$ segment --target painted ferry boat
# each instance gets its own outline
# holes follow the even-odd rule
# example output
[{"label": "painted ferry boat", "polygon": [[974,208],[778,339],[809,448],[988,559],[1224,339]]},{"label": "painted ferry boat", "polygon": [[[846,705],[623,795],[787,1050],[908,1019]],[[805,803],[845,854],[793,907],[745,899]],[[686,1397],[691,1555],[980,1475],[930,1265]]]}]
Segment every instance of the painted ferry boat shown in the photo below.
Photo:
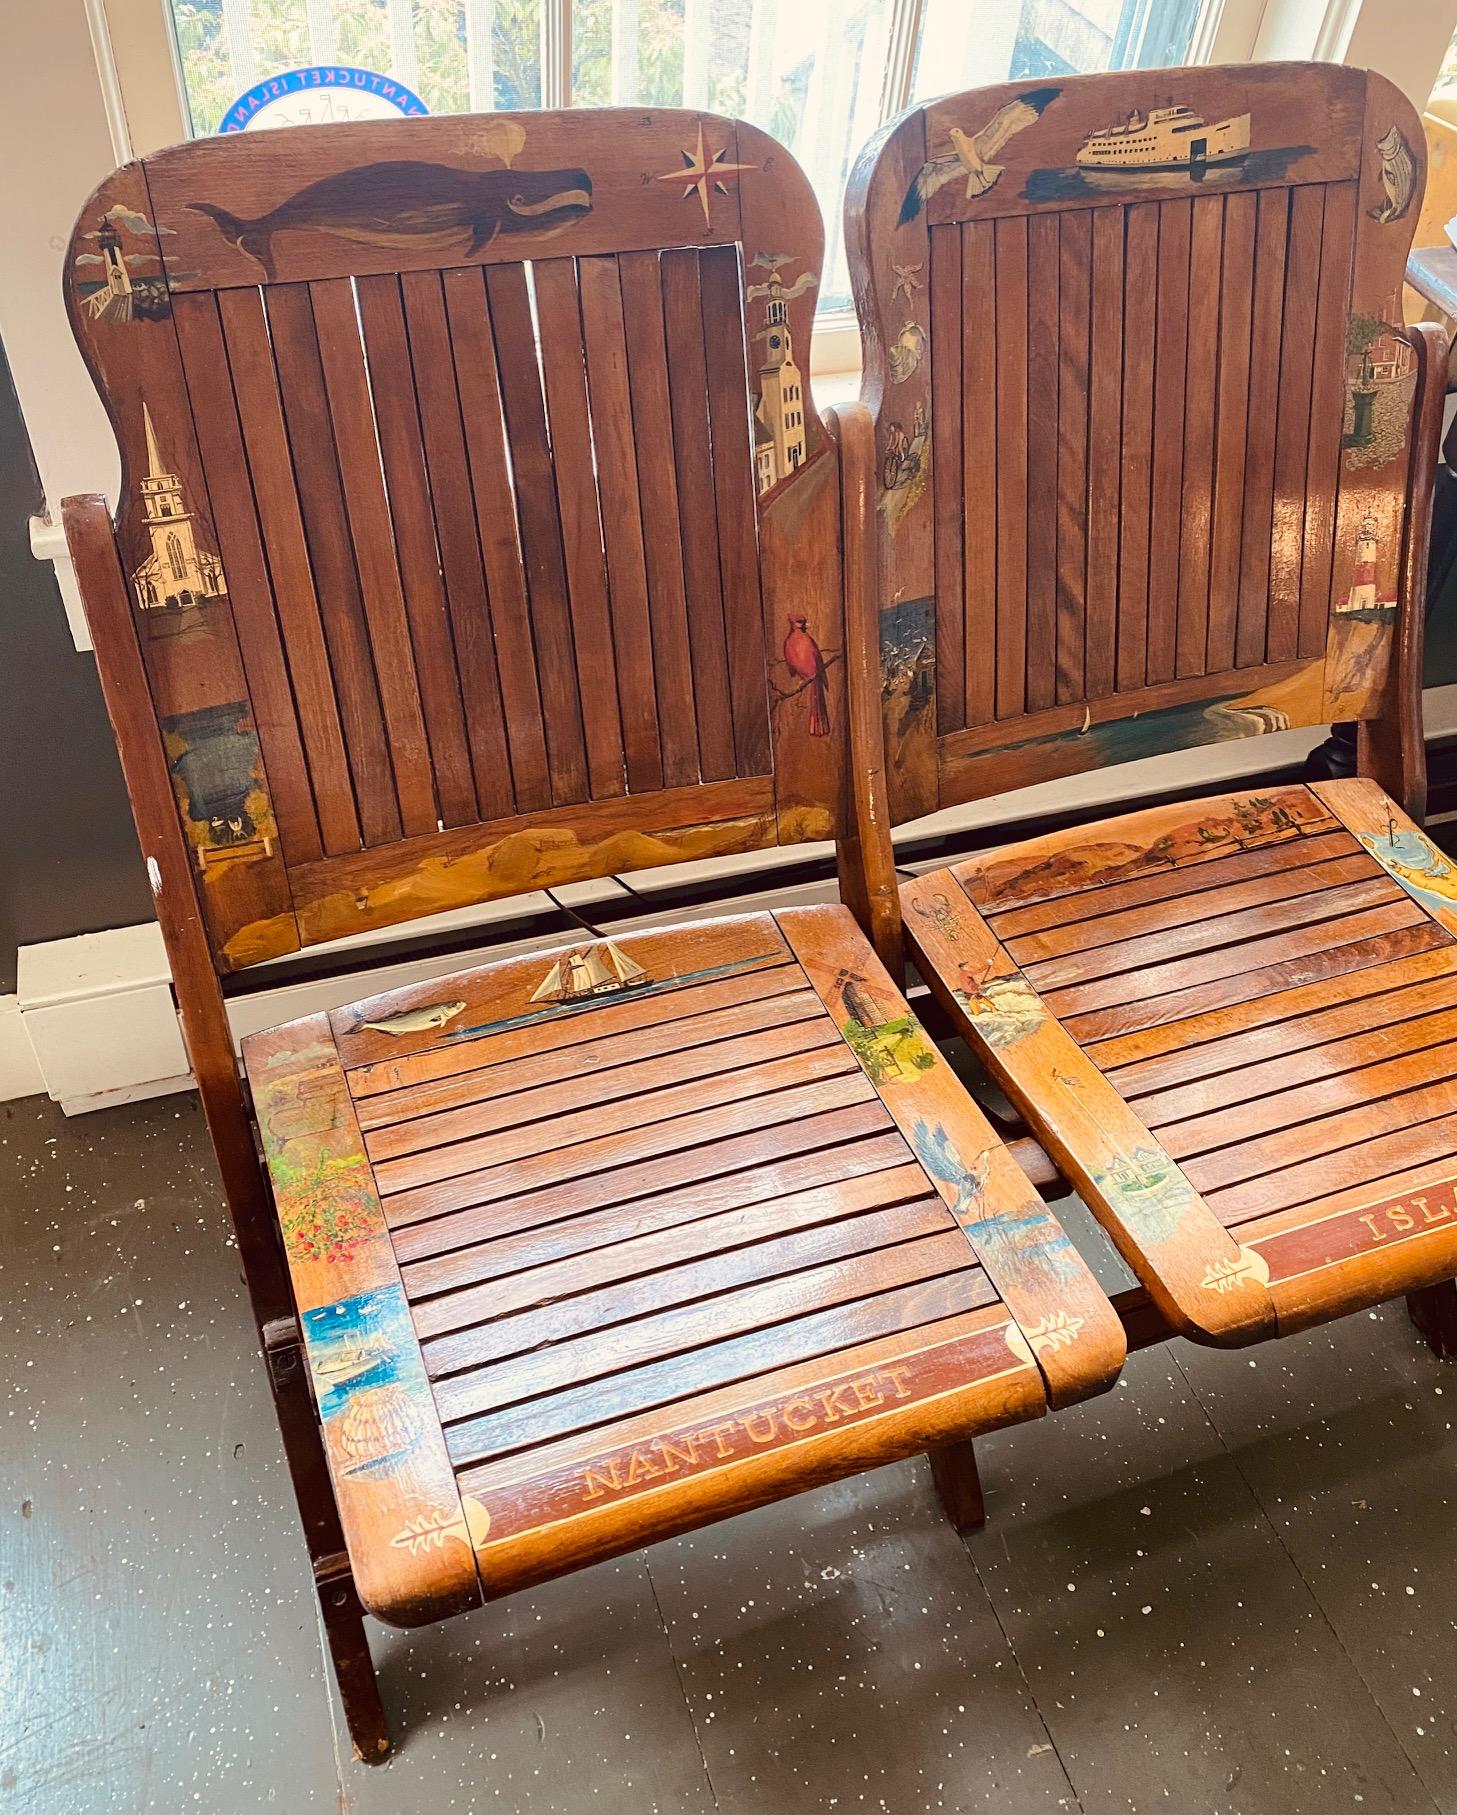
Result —
[{"label": "painted ferry boat", "polygon": [[1246,113],[1208,124],[1201,115],[1184,105],[1170,105],[1143,113],[1133,109],[1120,123],[1092,132],[1075,155],[1077,168],[1090,180],[1113,175],[1123,182],[1130,176],[1184,175],[1198,180],[1207,170],[1238,165],[1248,157],[1250,149],[1250,115]]}]

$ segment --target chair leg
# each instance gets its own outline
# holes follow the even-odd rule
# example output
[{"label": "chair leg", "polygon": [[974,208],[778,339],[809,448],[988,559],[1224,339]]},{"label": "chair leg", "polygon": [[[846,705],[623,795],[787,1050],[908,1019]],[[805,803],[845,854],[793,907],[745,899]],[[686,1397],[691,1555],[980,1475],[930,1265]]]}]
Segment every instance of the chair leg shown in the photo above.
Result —
[{"label": "chair leg", "polygon": [[1406,1301],[1409,1315],[1417,1330],[1433,1353],[1443,1360],[1457,1358],[1457,1282],[1448,1280],[1409,1294]]},{"label": "chair leg", "polygon": [[940,1447],[930,1452],[933,1480],[943,1508],[955,1529],[963,1534],[982,1529],[986,1516],[983,1494],[974,1454],[973,1442],[968,1439]]},{"label": "chair leg", "polygon": [[319,1572],[317,1584],[334,1672],[356,1758],[368,1764],[383,1762],[393,1747],[365,1630],[363,1618],[346,1559],[339,1558],[337,1569],[330,1570],[326,1564]]}]

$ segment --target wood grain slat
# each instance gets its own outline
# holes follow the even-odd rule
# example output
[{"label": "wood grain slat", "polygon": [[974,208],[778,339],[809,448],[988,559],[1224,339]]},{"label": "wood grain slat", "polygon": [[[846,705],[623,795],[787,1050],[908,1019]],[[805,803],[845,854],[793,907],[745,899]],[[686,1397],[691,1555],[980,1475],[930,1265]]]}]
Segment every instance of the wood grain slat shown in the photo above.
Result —
[{"label": "wood grain slat", "polygon": [[401,1273],[411,1300],[422,1301],[466,1287],[493,1286],[493,1315],[559,1296],[565,1280],[567,1293],[646,1272],[655,1258],[679,1259],[756,1239],[761,1217],[782,1229],[916,1198],[924,1192],[924,1174],[911,1161],[903,1138],[894,1130],[718,1175],[707,1181],[602,1206],[547,1224],[431,1255],[404,1266]]},{"label": "wood grain slat", "polygon": [[1236,1070],[1142,1095],[1139,1113],[1154,1127],[1201,1116],[1224,1108],[1327,1081],[1347,1080],[1354,1092],[1376,1083],[1379,1068],[1387,1062],[1433,1049],[1450,1040],[1453,1022],[1445,1005],[1437,1011],[1361,1033],[1353,1033],[1262,1061],[1244,1060]]},{"label": "wood grain slat", "polygon": [[1449,1062],[1446,1074],[1374,1102],[1353,1102],[1311,1119],[1266,1131],[1255,1129],[1232,1145],[1192,1157],[1187,1164],[1190,1175],[1201,1181],[1200,1188],[1214,1191],[1325,1155],[1346,1153],[1396,1132],[1457,1113],[1457,1082]]},{"label": "wood grain slat", "polygon": [[1181,530],[1178,571],[1176,675],[1197,675],[1209,671],[1208,650],[1214,459],[1216,440],[1216,390],[1219,360],[1219,326],[1223,251],[1224,197],[1201,196],[1192,201],[1183,444]]},{"label": "wood grain slat", "polygon": [[[1315,1203],[1331,1193],[1375,1182],[1407,1168],[1444,1165],[1457,1151],[1457,1113],[1383,1129],[1381,1116],[1363,1111],[1362,1125],[1369,1130],[1362,1138],[1348,1141],[1349,1123],[1336,1132],[1334,1144],[1326,1133],[1319,1136],[1319,1145],[1328,1149],[1210,1193],[1209,1204],[1228,1228]],[[1276,1150],[1281,1156],[1300,1151],[1295,1144],[1284,1140]]]},{"label": "wood grain slat", "polygon": [[1270,378],[1281,370],[1281,341],[1289,203],[1288,190],[1261,190],[1256,207],[1254,274],[1250,351],[1251,395],[1258,381],[1264,388],[1262,405],[1249,413],[1245,443],[1245,474],[1235,657],[1237,666],[1248,666],[1262,660],[1266,644],[1274,499],[1277,410],[1271,407]]},{"label": "wood grain slat", "polygon": [[1277,392],[1273,507],[1271,533],[1270,600],[1266,636],[1266,659],[1276,660],[1291,658],[1298,652],[1312,380],[1317,298],[1321,276],[1324,193],[1314,184],[1292,190],[1287,244],[1281,353]]},{"label": "wood grain slat", "polygon": [[[515,804],[483,557],[476,531],[473,491],[443,287],[439,273],[406,273],[401,280],[402,304],[434,520],[434,537],[450,622],[471,774],[481,818],[509,816]],[[369,279],[360,281],[361,299],[367,286],[386,281]],[[423,548],[416,566],[423,568],[429,556]]]},{"label": "wood grain slat", "polygon": [[391,1194],[492,1167],[509,1166],[546,1152],[567,1157],[570,1148],[674,1119],[705,1113],[720,1105],[770,1095],[786,1087],[804,1086],[848,1073],[848,1055],[831,1047],[826,1050],[797,1053],[749,1065],[733,1072],[678,1084],[667,1083],[638,1095],[492,1133],[377,1162],[373,1168],[382,1193]]},{"label": "wood grain slat", "polygon": [[551,800],[560,805],[587,799],[589,788],[554,468],[549,445],[534,322],[524,265],[494,265],[486,270],[486,287],[519,526],[531,635],[544,719]]},{"label": "wood grain slat", "polygon": [[1260,402],[1251,385],[1251,343],[1257,198],[1253,192],[1225,196],[1218,320],[1218,364],[1214,439],[1215,459],[1209,542],[1209,612],[1205,660],[1209,671],[1217,672],[1235,667],[1247,431],[1250,412]]},{"label": "wood grain slat", "polygon": [[[1057,700],[1059,483],[1059,351],[1060,305],[1059,218],[1046,214],[1027,222],[1026,400],[1021,410],[1026,422],[1026,561],[1024,710],[1045,710]],[[998,441],[998,463],[1009,450]],[[1005,596],[1000,603],[1004,613],[1012,602]]]},{"label": "wood grain slat", "polygon": [[705,780],[724,779],[737,773],[729,677],[717,511],[715,505],[708,411],[708,388],[699,267],[697,253],[677,251],[663,254],[660,261],[675,469],[677,473],[683,559],[701,773]]},{"label": "wood grain slat", "polygon": [[[758,1119],[745,1130],[720,1136],[709,1156],[698,1150],[673,1151],[610,1171],[586,1172],[573,1181],[528,1188],[520,1197],[505,1196],[433,1220],[396,1228],[392,1240],[402,1265],[437,1260],[443,1269],[469,1248],[489,1246],[510,1271],[512,1254],[551,1253],[543,1244],[561,1242],[569,1253],[583,1217],[655,1200],[643,1214],[650,1215],[674,1193],[690,1207],[701,1202],[707,1212],[736,1205],[754,1186],[746,1175],[755,1174],[770,1194],[781,1188],[782,1169],[806,1160],[816,1164],[810,1183],[853,1175],[857,1159],[871,1141],[895,1132],[879,1101],[865,1098],[856,1104],[815,1111],[767,1130]],[[795,1171],[786,1191],[805,1183],[805,1174]]]},{"label": "wood grain slat", "polygon": [[[961,292],[974,306],[962,307],[961,298],[932,297],[932,320],[951,324],[960,314],[959,329],[941,328],[941,336],[960,332],[959,370],[960,412],[961,538],[964,604],[962,630],[966,725],[988,724],[997,717],[998,635],[998,507],[995,473],[985,460],[973,460],[971,451],[995,448],[998,436],[998,364],[995,319],[997,241],[995,229],[988,221],[961,224]],[[937,338],[931,354],[933,386],[936,382],[945,338]],[[938,677],[943,661],[938,617]],[[954,726],[938,716],[938,728],[948,732]],[[942,527],[938,517],[938,562]],[[942,593],[938,567],[938,609]],[[934,261],[937,236],[931,235]]]},{"label": "wood grain slat", "polygon": [[1028,515],[1028,460],[1029,260],[1028,223],[1018,218],[995,223],[996,284],[994,317],[997,367],[997,425],[995,470],[997,541],[996,717],[1017,717],[1025,710],[1028,631],[1026,607],[1029,578]]},{"label": "wood grain slat", "polygon": [[[617,261],[611,258],[579,260],[578,269],[593,434],[611,600],[615,662],[629,792],[647,792],[665,785],[654,668],[654,636],[649,610],[642,510],[635,462],[633,413],[628,378],[627,345]],[[584,680],[593,671],[589,650],[579,654]]]},{"label": "wood grain slat", "polygon": [[1173,679],[1176,671],[1189,312],[1192,202],[1180,200],[1159,203],[1158,249],[1146,671],[1149,683]]},{"label": "wood grain slat", "polygon": [[610,1090],[613,1078],[633,1063],[682,1051],[708,1050],[738,1037],[774,1030],[787,1030],[820,1014],[818,1001],[810,991],[800,990],[748,1000],[721,1010],[651,1023],[636,1030],[537,1054],[509,1063],[493,1065],[356,1099],[359,1124],[367,1131],[476,1103],[503,1102],[545,1087]]},{"label": "wood grain slat", "polygon": [[1147,663],[1155,392],[1155,358],[1160,219],[1159,204],[1151,202],[1130,205],[1126,211],[1123,325],[1123,371],[1116,685],[1119,693],[1139,690],[1153,677]]},{"label": "wood grain slat", "polygon": [[1357,183],[1335,183],[1325,187],[1320,266],[1317,286],[1309,440],[1305,482],[1304,545],[1301,578],[1298,653],[1318,657],[1325,648],[1332,596],[1336,498],[1345,397],[1345,339],[1351,304],[1352,269],[1357,208]]},{"label": "wood grain slat", "polygon": [[602,521],[587,391],[584,336],[575,260],[568,257],[536,262],[532,274],[549,429],[561,521],[564,557],[590,786],[593,799],[622,794],[626,786],[623,736]]},{"label": "wood grain slat", "polygon": [[1266,876],[1274,876],[1361,854],[1359,843],[1342,829],[1235,851],[1196,864],[1169,866],[1126,881],[1096,884],[1093,888],[1059,894],[1024,907],[1014,905],[984,910],[1004,943],[1012,944],[1025,937],[1077,925],[1090,915],[1096,917],[1185,899]]},{"label": "wood grain slat", "polygon": [[1377,894],[1381,884],[1347,885],[1358,908],[1321,919],[1286,933],[1275,933],[1139,969],[1047,991],[1048,1006],[1059,1016],[1080,1016],[1101,1007],[1133,1008],[1152,999],[1182,995],[1193,987],[1230,978],[1233,988],[1241,987],[1240,979],[1279,963],[1295,964],[1320,952],[1336,949],[1411,923],[1407,908],[1413,904]]},{"label": "wood grain slat", "polygon": [[341,722],[364,844],[383,844],[401,836],[401,823],[360,587],[351,550],[349,524],[330,423],[327,390],[308,287],[285,284],[271,287],[266,294],[267,320],[313,584],[328,650],[330,676]]},{"label": "wood grain slat", "polygon": [[1237,975],[1099,1009],[1083,1011],[1063,1010],[1069,1031],[1082,1045],[1092,1045],[1106,1038],[1178,1021],[1232,1002],[1244,1002],[1287,988],[1293,980],[1307,981],[1357,971],[1394,957],[1427,950],[1447,942],[1440,928],[1435,927],[1411,904],[1396,903],[1361,914],[1347,923],[1340,943],[1320,944],[1330,931],[1323,927],[1303,930],[1285,943],[1260,941],[1266,960]]},{"label": "wood grain slat", "polygon": [[750,453],[748,386],[740,259],[737,247],[706,248],[699,255],[700,289],[715,503],[731,708],[738,775],[766,774],[771,766],[759,568],[755,530],[757,516]]},{"label": "wood grain slat", "polygon": [[[441,820],[446,825],[466,824],[480,817],[470,759],[455,649],[442,576],[442,557],[426,468],[417,387],[426,389],[427,407],[438,406],[427,390],[440,369],[436,363],[441,342],[448,348],[438,277],[426,278],[441,334],[414,371],[399,280],[389,275],[359,279],[356,296],[396,551]],[[446,352],[451,407],[458,413]],[[453,517],[445,511],[447,529]]]},{"label": "wood grain slat", "polygon": [[309,289],[345,505],[403,832],[407,837],[435,830],[438,824],[429,748],[393,539],[389,498],[380,464],[378,437],[352,282],[343,278],[315,281]]},{"label": "wood grain slat", "polygon": [[1305,897],[1327,888],[1371,879],[1375,868],[1367,856],[1360,852],[1299,868],[1278,868],[1239,882],[1227,883],[1187,895],[1169,894],[1158,900],[1120,911],[1097,913],[1090,911],[1103,903],[1095,897],[1082,919],[1049,930],[1009,939],[999,933],[1016,963],[1025,968],[1040,961],[1095,951],[1102,947],[1199,923],[1212,925],[1220,916],[1272,903]]},{"label": "wood grain slat", "polygon": [[1103,209],[1092,213],[1089,382],[1085,686],[1088,699],[1101,699],[1115,690],[1118,639],[1119,529],[1121,515],[1120,468],[1123,400],[1123,317],[1124,211]]},{"label": "wood grain slat", "polygon": [[[973,613],[971,599],[972,513],[967,507],[967,477],[978,491],[981,479],[975,467],[963,467],[963,448],[983,446],[963,425],[963,412],[995,412],[995,389],[973,392],[973,384],[984,384],[992,350],[963,344],[971,331],[972,314],[963,305],[963,252],[964,226],[949,225],[930,235],[927,292],[932,347],[925,355],[931,362],[931,407],[936,645],[937,728],[944,733],[966,725],[974,683],[968,660],[967,632]],[[905,330],[924,331],[908,307]],[[988,245],[990,229],[980,244]],[[964,384],[963,369],[970,367]]]},{"label": "wood grain slat", "polygon": [[[548,807],[554,799],[548,775],[542,708],[523,573],[524,558],[511,479],[497,361],[482,272],[470,267],[445,270],[443,281],[470,475],[476,528],[486,578],[490,621],[502,710],[511,730],[508,748],[513,795],[518,813]],[[486,705],[472,700],[472,717]]]},{"label": "wood grain slat", "polygon": [[[1092,990],[1103,980],[1136,971],[1169,987],[1183,987],[1182,978],[1201,982],[1213,976],[1236,974],[1242,963],[1241,951],[1270,935],[1293,933],[1295,929],[1328,924],[1399,899],[1397,887],[1364,866],[1361,878],[1315,892],[1231,912],[1201,916],[1175,925],[1026,966],[1026,974],[1036,987],[1049,993],[1063,989]],[[1169,967],[1186,960],[1190,965],[1188,972]],[[1110,982],[1109,995],[1119,986]]]},{"label": "wood grain slat", "polygon": [[778,1232],[761,1212],[763,1239],[659,1269],[649,1278],[631,1277],[512,1313],[490,1313],[490,1293],[467,1290],[413,1309],[428,1369],[435,1379],[529,1354],[537,1357],[553,1345],[579,1341],[606,1353],[614,1335],[623,1341],[630,1356],[637,1324],[675,1312],[688,1330],[735,1333],[736,1295],[748,1288],[778,1287],[799,1271],[857,1258],[869,1269],[891,1248],[947,1233],[947,1212],[938,1198],[922,1196],[919,1200],[800,1229]]},{"label": "wood grain slat", "polygon": [[429,1051],[404,1059],[362,1064],[350,1072],[351,1089],[360,1103],[361,1125],[372,1126],[395,1119],[418,1101],[429,1108],[429,1092],[459,1088],[481,1098],[561,1079],[616,1061],[620,1050],[634,1057],[633,1037],[646,1043],[637,1057],[696,1040],[698,1026],[718,1025],[718,1011],[777,1014],[779,1000],[804,996],[801,978],[793,964],[782,962],[702,984],[691,997],[656,996],[603,1004],[589,1016],[568,1016],[543,1025],[535,1023],[485,1038]]},{"label": "wood grain slat", "polygon": [[1056,699],[1063,704],[1086,696],[1087,594],[1087,551],[1090,505],[1089,482],[1091,295],[1093,255],[1092,212],[1073,211],[1057,216],[1060,230],[1059,264],[1056,612]]},{"label": "wood grain slat", "polygon": [[1111,1081],[1133,1102],[1143,1095],[1314,1047],[1358,1033],[1394,1026],[1412,1017],[1457,1005],[1457,952],[1446,946],[1349,976],[1278,993],[1275,997],[1202,1016],[1182,1025],[1180,1045],[1163,1053],[1114,1061],[1118,1047],[1130,1055],[1137,1051],[1138,1036],[1098,1047],[1097,1055]]},{"label": "wood grain slat", "polygon": [[639,500],[642,513],[658,716],[665,785],[688,785],[699,777],[698,732],[670,392],[658,254],[626,253],[618,260],[623,312],[628,325],[627,352]]},{"label": "wood grain slat", "polygon": [[[323,845],[278,621],[277,607],[262,542],[235,394],[214,296],[187,296],[174,310],[178,349],[193,415],[208,422],[210,433],[198,444],[240,651],[248,677],[250,695],[286,862],[321,856]],[[274,386],[271,360],[258,377],[269,391]],[[342,816],[330,812],[331,832]],[[347,774],[339,778],[348,798]]]},{"label": "wood grain slat", "polygon": [[631,1099],[644,1092],[645,1114],[667,1086],[680,1087],[703,1077],[718,1078],[742,1067],[834,1047],[837,1037],[834,1027],[822,1016],[786,1026],[776,1026],[666,1055],[659,1054],[597,1074],[573,1078],[392,1123],[366,1135],[366,1149],[375,1162],[439,1148],[444,1145],[553,1118],[552,1139],[565,1143],[578,1112],[604,1104],[621,1112],[616,1126],[630,1126],[635,1112]]},{"label": "wood grain slat", "polygon": [[[446,1430],[447,1445],[456,1468],[597,1424],[761,1372],[769,1358],[781,1363],[829,1354],[841,1348],[978,1308],[992,1300],[991,1288],[980,1271],[969,1264],[959,1270],[805,1314],[791,1326],[779,1325],[771,1338],[756,1331],[671,1356],[551,1395],[449,1423]],[[950,1257],[950,1245],[943,1236],[928,1261]]]},{"label": "wood grain slat", "polygon": [[[766,1105],[755,1097],[681,1115],[668,1125],[660,1121],[578,1144],[563,1152],[540,1152],[394,1193],[388,1200],[386,1213],[392,1228],[506,1197],[523,1195],[544,1187],[556,1188],[585,1174],[624,1168],[680,1148],[703,1148],[754,1127],[766,1117]],[[776,1118],[790,1121],[864,1102],[874,1093],[858,1073],[842,1072],[827,1078],[781,1089],[773,1107]],[[702,1171],[711,1170],[716,1162],[710,1153],[699,1152],[691,1163]]]}]

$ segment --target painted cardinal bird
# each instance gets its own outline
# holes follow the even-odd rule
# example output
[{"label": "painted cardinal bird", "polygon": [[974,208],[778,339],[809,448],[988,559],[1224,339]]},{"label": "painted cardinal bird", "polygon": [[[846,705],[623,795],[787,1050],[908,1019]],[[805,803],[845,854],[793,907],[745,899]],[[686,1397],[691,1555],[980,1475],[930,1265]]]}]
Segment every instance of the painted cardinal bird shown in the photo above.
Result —
[{"label": "painted cardinal bird", "polygon": [[825,659],[817,643],[806,627],[807,621],[804,615],[791,615],[788,620],[790,628],[783,649],[784,659],[792,674],[806,683],[809,697],[809,715],[808,728],[811,736],[824,737],[830,733]]}]

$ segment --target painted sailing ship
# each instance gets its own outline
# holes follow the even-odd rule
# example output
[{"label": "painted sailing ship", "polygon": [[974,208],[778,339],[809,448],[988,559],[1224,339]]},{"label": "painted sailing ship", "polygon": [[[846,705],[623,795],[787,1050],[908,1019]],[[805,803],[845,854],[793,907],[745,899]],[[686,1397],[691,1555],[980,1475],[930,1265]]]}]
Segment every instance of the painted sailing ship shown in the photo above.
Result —
[{"label": "painted sailing ship", "polygon": [[566,951],[553,964],[547,975],[530,997],[530,1002],[571,1005],[585,1002],[604,995],[647,984],[650,980],[646,970],[622,953],[609,939]]},{"label": "painted sailing ship", "polygon": [[1122,186],[1132,176],[1182,175],[1197,180],[1208,170],[1241,165],[1250,153],[1250,116],[1247,112],[1208,125],[1202,115],[1181,103],[1141,112],[1134,108],[1119,123],[1092,132],[1076,153],[1075,164],[1088,181],[1113,178]]}]

